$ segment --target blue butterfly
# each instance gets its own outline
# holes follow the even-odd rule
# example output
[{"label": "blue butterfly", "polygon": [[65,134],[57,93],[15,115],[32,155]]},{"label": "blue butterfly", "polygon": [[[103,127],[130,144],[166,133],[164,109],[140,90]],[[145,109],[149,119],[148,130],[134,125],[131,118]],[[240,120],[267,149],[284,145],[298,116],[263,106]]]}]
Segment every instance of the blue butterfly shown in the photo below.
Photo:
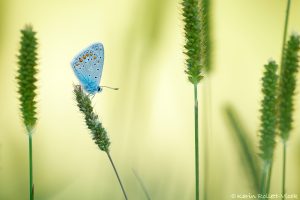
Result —
[{"label": "blue butterfly", "polygon": [[[94,95],[98,92],[102,92],[102,87],[108,87],[106,86],[99,86],[99,85],[101,78],[103,68],[104,60],[104,51],[103,44],[101,43],[95,43],[82,50],[78,55],[74,57],[71,63],[72,68],[76,76],[79,80],[81,84],[85,91],[92,95]],[[116,88],[110,88],[113,89],[118,89]]]}]

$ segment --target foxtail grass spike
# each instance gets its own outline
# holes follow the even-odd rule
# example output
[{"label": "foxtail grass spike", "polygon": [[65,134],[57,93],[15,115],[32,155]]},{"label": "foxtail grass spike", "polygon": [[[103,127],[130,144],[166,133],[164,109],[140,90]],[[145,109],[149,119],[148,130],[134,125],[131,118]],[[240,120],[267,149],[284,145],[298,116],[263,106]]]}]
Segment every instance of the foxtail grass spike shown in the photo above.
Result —
[{"label": "foxtail grass spike", "polygon": [[284,49],[280,76],[279,81],[278,107],[278,111],[279,129],[280,135],[283,141],[283,155],[282,178],[282,190],[283,200],[285,199],[286,173],[286,159],[287,155],[286,154],[287,140],[289,139],[290,133],[292,129],[293,118],[294,104],[293,100],[294,98],[296,86],[296,76],[299,69],[299,55],[300,45],[300,36],[297,34],[292,34],[286,45]]},{"label": "foxtail grass spike", "polygon": [[[210,169],[209,160],[209,136],[211,132],[211,114],[210,116],[211,106],[210,102],[211,100],[211,94],[210,81],[208,76],[203,88],[203,107],[202,111],[203,115],[203,162],[204,162],[203,169],[203,200],[209,199],[208,193],[209,189],[209,167]],[[212,71],[211,48],[211,22],[210,24],[211,16],[211,0],[200,0],[200,28],[201,26],[200,33],[200,52],[201,64],[207,76]]]},{"label": "foxtail grass spike", "polygon": [[200,30],[201,36],[201,44],[200,48],[201,52],[202,64],[207,74],[211,72],[212,68],[211,58],[211,29],[210,25],[211,17],[210,12],[211,14],[211,1],[209,0],[201,0],[200,9],[200,16],[201,32]]},{"label": "foxtail grass spike", "polygon": [[94,113],[93,108],[91,104],[91,101],[88,95],[84,93],[80,85],[75,85],[74,87],[74,91],[76,98],[77,103],[79,110],[83,113],[85,117],[85,121],[88,128],[91,131],[92,137],[94,141],[102,151],[109,152],[110,141],[107,135],[107,133],[105,129],[102,125],[98,118],[98,115]]},{"label": "foxtail grass spike", "polygon": [[37,120],[36,113],[36,91],[37,87],[36,85],[37,77],[36,79],[37,71],[37,44],[36,33],[30,25],[26,25],[24,29],[21,30],[21,37],[20,48],[18,56],[18,74],[16,78],[18,83],[18,92],[20,96],[19,98],[21,106],[21,111],[23,119],[24,124],[26,128],[28,136],[29,148],[29,199],[34,200],[34,195],[33,172],[33,165],[32,134]]},{"label": "foxtail grass spike", "polygon": [[183,0],[182,4],[183,6],[183,20],[185,24],[184,28],[186,41],[184,46],[185,48],[185,52],[184,52],[187,56],[186,60],[187,68],[185,71],[187,73],[189,81],[194,84],[198,84],[203,77],[202,74],[201,56],[200,45],[200,20],[199,5],[199,1],[197,0]]},{"label": "foxtail grass spike", "polygon": [[269,189],[269,182],[271,178],[271,169],[275,144],[275,140],[277,120],[276,116],[277,96],[277,79],[278,81],[277,70],[278,66],[274,60],[270,60],[264,67],[265,67],[264,75],[262,79],[262,87],[263,99],[261,103],[261,110],[260,108],[261,115],[260,119],[261,123],[260,128],[260,156],[264,163],[261,179],[260,190],[261,194],[267,194]]},{"label": "foxtail grass spike", "polygon": [[31,131],[34,127],[36,123],[37,119],[36,114],[36,91],[37,87],[36,85],[37,77],[36,79],[37,71],[37,45],[36,32],[34,32],[31,26],[27,25],[24,29],[20,30],[22,35],[20,44],[21,46],[19,51],[18,60],[18,66],[19,64],[17,79],[19,87],[18,90],[21,107],[21,111],[24,123],[28,132],[31,133]]},{"label": "foxtail grass spike", "polygon": [[261,139],[260,140],[260,156],[263,160],[267,161],[271,161],[273,157],[273,153],[275,145],[276,125],[277,120],[276,119],[276,114],[277,92],[277,79],[278,81],[277,71],[278,65],[272,59],[264,66],[265,70],[264,75],[262,79],[262,87],[263,99],[261,103],[261,107],[260,111],[261,113],[260,122],[261,120],[260,135]]},{"label": "foxtail grass spike", "polygon": [[[279,126],[278,124],[279,129],[279,133],[283,140],[283,158],[282,177],[282,200],[286,199],[285,198],[285,180],[286,170],[285,172],[286,164],[286,143],[289,133],[289,131],[286,133],[283,132],[283,127],[290,129],[287,127],[285,127],[287,125],[282,125],[281,118],[284,117],[281,110],[283,98],[281,88],[283,84],[282,78],[285,70],[284,68],[286,64],[287,61],[284,60],[288,57],[286,57],[286,40],[288,27],[290,11],[291,4],[291,0],[287,0],[286,12],[285,17],[284,29],[282,45],[280,71],[279,76],[280,74],[279,82],[278,107],[278,116]],[[291,121],[287,123],[292,123]],[[289,120],[291,119],[286,119]]]},{"label": "foxtail grass spike", "polygon": [[199,190],[200,190],[199,155],[199,142],[198,113],[198,87],[197,89],[198,84],[203,77],[202,73],[203,67],[201,64],[201,34],[200,29],[201,23],[200,25],[199,0],[183,0],[182,4],[183,8],[183,20],[185,24],[184,26],[185,36],[185,53],[187,57],[186,60],[186,64],[187,66],[185,71],[188,76],[188,80],[193,84],[194,88],[194,114],[195,136],[195,195],[195,199],[198,200],[200,199]]},{"label": "foxtail grass spike", "polygon": [[299,69],[299,60],[300,40],[300,36],[297,34],[292,34],[285,48],[283,55],[283,62],[280,76],[279,81],[279,121],[279,129],[281,138],[285,141],[287,141],[289,137],[292,126],[293,118],[292,114],[294,109],[294,104],[293,99],[295,94],[296,84],[296,75]]},{"label": "foxtail grass spike", "polygon": [[74,92],[79,110],[83,113],[85,117],[85,121],[88,128],[91,132],[92,136],[92,138],[94,141],[102,151],[106,152],[107,155],[114,171],[122,191],[125,199],[128,200],[128,198],[124,187],[121,181],[121,179],[118,173],[115,165],[111,156],[109,149],[110,145],[110,141],[109,139],[106,131],[99,119],[97,114],[94,113],[93,109],[89,95],[84,93],[81,86],[79,85],[74,85]]}]

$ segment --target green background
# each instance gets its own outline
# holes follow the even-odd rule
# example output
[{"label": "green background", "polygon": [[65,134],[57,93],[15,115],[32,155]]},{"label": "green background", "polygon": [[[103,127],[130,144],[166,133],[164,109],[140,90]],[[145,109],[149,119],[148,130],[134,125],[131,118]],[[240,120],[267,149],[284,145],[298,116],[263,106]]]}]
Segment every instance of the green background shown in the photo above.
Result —
[{"label": "green background", "polygon": [[[20,30],[25,24],[30,23],[38,33],[39,47],[38,122],[33,136],[35,199],[63,200],[122,199],[122,194],[107,157],[93,142],[84,123],[82,114],[78,111],[72,90],[72,83],[78,83],[70,66],[71,59],[83,48],[96,41],[103,42],[105,49],[105,61],[101,84],[121,88],[117,91],[105,90],[94,98],[95,109],[108,132],[112,142],[111,153],[119,170],[130,199],[146,199],[132,171],[133,167],[139,173],[148,189],[153,199],[166,200],[189,200],[194,198],[193,86],[186,79],[183,50],[184,36],[180,0],[79,0],[75,1],[69,0],[0,0],[0,200],[28,200],[28,142],[20,115],[16,81],[17,61],[16,56],[19,48]],[[199,86],[200,114],[203,109],[203,84],[211,82],[211,101],[212,131],[209,137],[209,200],[229,200],[232,193],[249,193],[251,186],[240,161],[236,142],[230,134],[222,110],[227,102],[235,106],[251,135],[253,145],[258,146],[260,87],[263,66],[271,56],[279,63],[282,40],[286,0],[214,0],[213,4],[212,17],[214,60],[213,71],[209,79],[203,81]],[[300,134],[300,103],[297,95],[294,129],[288,144],[287,194],[296,193],[300,199]],[[273,174],[272,193],[280,193],[281,181],[281,146],[278,139]],[[300,1],[292,1],[289,32],[300,31]],[[200,127],[203,127],[203,118],[200,116]]]}]

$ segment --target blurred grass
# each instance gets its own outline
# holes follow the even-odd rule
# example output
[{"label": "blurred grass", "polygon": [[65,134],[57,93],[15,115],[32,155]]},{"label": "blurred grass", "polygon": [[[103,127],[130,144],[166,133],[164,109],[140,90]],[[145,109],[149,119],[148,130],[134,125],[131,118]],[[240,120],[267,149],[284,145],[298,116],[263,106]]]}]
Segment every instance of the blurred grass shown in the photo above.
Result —
[{"label": "blurred grass", "polygon": [[[4,0],[0,0],[0,31],[1,29],[0,34],[0,44],[1,44],[3,35],[4,26],[6,13],[6,1]],[[1,47],[2,45],[0,45],[0,49]]]},{"label": "blurred grass", "polygon": [[[3,145],[3,159],[1,175],[0,182],[0,199],[5,199],[9,200],[13,198],[18,199],[23,199],[28,187],[23,187],[28,185],[27,176],[24,176],[24,172],[27,172],[27,167],[23,163],[27,161],[23,153],[23,149],[19,146],[17,141],[12,138],[8,138],[4,142],[8,142]],[[3,133],[10,134],[13,132],[9,129],[2,129]],[[10,176],[3,176],[3,172],[8,173]],[[13,178],[18,177],[18,182]],[[5,144],[10,143],[9,147]],[[19,191],[16,194],[15,191]]]},{"label": "blurred grass", "polygon": [[[152,62],[155,55],[159,50],[161,39],[162,39],[166,21],[166,16],[168,13],[171,1],[172,0],[152,0],[150,1],[140,1],[134,6],[136,7],[135,12],[132,13],[131,20],[128,30],[124,35],[124,44],[123,55],[122,59],[125,67],[123,68],[121,73],[123,74],[121,82],[125,82],[128,81],[128,77],[132,77],[133,71],[136,78],[136,82],[140,83],[144,80],[151,62]],[[140,84],[134,84],[133,86],[136,92],[139,88]]]},{"label": "blurred grass", "polygon": [[152,200],[151,199],[150,193],[149,193],[147,188],[144,182],[137,172],[136,171],[135,169],[132,169],[132,171],[138,182],[141,187],[141,188],[145,195],[148,200]]},{"label": "blurred grass", "polygon": [[239,115],[237,113],[232,106],[228,105],[227,105],[224,110],[225,117],[228,123],[228,125],[231,129],[234,137],[238,141],[234,143],[237,145],[238,152],[240,157],[242,158],[246,173],[248,177],[252,182],[254,187],[254,191],[259,191],[259,172],[258,161],[255,153],[256,151],[249,137],[250,134],[248,132],[244,127]]},{"label": "blurred grass", "polygon": [[[6,1],[4,0],[0,0],[0,58],[2,53],[3,47],[3,39],[4,31],[3,31],[5,26],[5,22],[6,10]],[[0,70],[4,67],[0,66]]]},{"label": "blurred grass", "polygon": [[[169,0],[162,1],[160,0],[153,0],[149,1],[140,1],[135,5],[136,9],[132,14],[131,26],[130,24],[128,31],[125,35],[125,39],[124,52],[123,57],[124,63],[127,68],[123,68],[124,75],[131,71],[127,69],[134,63],[142,69],[151,61],[155,52],[157,52],[162,36],[162,32],[164,28],[165,19],[169,5],[173,1]],[[137,50],[139,50],[139,56],[135,57]],[[138,62],[134,62],[135,58]]]},{"label": "blurred grass", "polygon": [[[298,145],[298,149],[297,147],[296,154],[295,153],[296,157],[295,157],[297,161],[296,164],[297,162],[297,166],[300,166],[300,155],[299,157],[300,153],[300,141],[297,142]],[[297,171],[298,175],[297,173],[298,179],[297,177],[298,182],[297,180],[297,185],[299,185],[300,183],[300,172],[298,169]],[[300,192],[300,189],[298,189],[298,192]]]},{"label": "blurred grass", "polygon": [[157,61],[153,60],[161,53],[162,40],[166,37],[165,32],[167,29],[167,18],[170,13],[170,8],[174,5],[174,1],[168,0],[163,1],[157,0],[153,0],[149,1],[136,1],[136,3],[132,5],[134,7],[133,12],[129,13],[130,17],[128,25],[125,32],[121,35],[122,39],[122,51],[119,58],[121,61],[122,66],[118,73],[121,74],[120,79],[120,83],[127,83],[120,86],[119,93],[123,93],[127,95],[127,98],[123,99],[122,104],[116,105],[121,113],[129,113],[136,112],[135,116],[129,117],[124,120],[124,125],[128,123],[131,125],[143,116],[143,120],[145,123],[148,116],[144,116],[142,114],[151,112],[149,106],[144,106],[145,104],[149,104],[149,98],[154,96],[153,92],[157,90],[148,90],[147,93],[141,92],[144,85],[149,85],[145,82],[149,79],[149,74],[156,70],[155,68],[162,68],[162,66],[154,66],[152,63]]},{"label": "blurred grass", "polygon": [[[7,145],[0,145],[0,161],[5,161],[2,163],[0,163],[0,200],[15,200],[24,199],[24,194],[28,194],[28,175],[24,175],[28,170],[28,166],[23,163],[28,163],[28,156],[26,151],[20,145],[20,140],[17,140],[14,138],[7,137],[5,141]],[[70,174],[64,173],[58,171],[54,174],[49,174],[50,170],[52,173],[53,171],[48,169],[50,165],[45,161],[45,155],[40,151],[36,151],[33,156],[40,162],[35,169],[35,175],[34,177],[36,185],[35,186],[35,199],[48,200],[52,199],[57,196],[63,192],[75,181],[74,178],[70,178]],[[8,134],[12,134],[12,129],[7,129],[5,130],[0,130]],[[20,133],[20,136],[24,136],[25,134]],[[26,138],[22,138],[21,140],[26,140]],[[6,175],[2,173],[5,171]]]}]

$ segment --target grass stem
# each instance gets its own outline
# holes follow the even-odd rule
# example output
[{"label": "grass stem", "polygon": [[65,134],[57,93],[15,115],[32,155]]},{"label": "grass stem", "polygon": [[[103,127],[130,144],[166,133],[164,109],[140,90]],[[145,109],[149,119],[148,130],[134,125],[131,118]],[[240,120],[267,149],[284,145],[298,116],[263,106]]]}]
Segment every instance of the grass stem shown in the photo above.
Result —
[{"label": "grass stem", "polygon": [[125,190],[120,178],[116,168],[109,152],[107,150],[106,152],[108,157],[113,168],[116,175],[121,188],[124,195],[124,198],[127,200],[128,200],[128,198]]},{"label": "grass stem", "polygon": [[203,182],[203,200],[207,200],[208,199],[208,195],[209,169],[209,150],[208,146],[209,142],[209,137],[211,133],[211,118],[212,120],[211,113],[211,86],[210,77],[206,77],[208,78],[202,83],[204,83],[203,100],[203,146],[204,166],[203,173],[204,171],[203,177],[204,181]]},{"label": "grass stem", "polygon": [[34,200],[34,196],[33,181],[33,166],[32,159],[33,161],[32,156],[33,158],[32,153],[32,134],[30,133],[28,134],[29,144],[29,188],[30,200]]},{"label": "grass stem", "polygon": [[284,31],[282,44],[281,59],[281,65],[280,63],[281,71],[283,67],[281,66],[283,65],[284,51],[286,41],[287,33],[289,19],[289,15],[290,11],[291,0],[287,0],[286,14],[285,17]]},{"label": "grass stem", "polygon": [[[271,166],[269,162],[265,161],[264,163],[261,179],[260,192],[262,195],[266,195],[267,193],[267,180],[270,173],[270,166]],[[262,199],[266,199],[265,197]]]},{"label": "grass stem", "polygon": [[273,161],[271,161],[268,174],[267,181],[266,189],[266,193],[269,194],[270,190],[271,178],[273,166]]},{"label": "grass stem", "polygon": [[285,191],[286,175],[286,141],[283,141],[283,161],[282,176],[282,200],[285,200]]},{"label": "grass stem", "polygon": [[[283,36],[281,57],[280,74],[282,74],[284,59],[285,46],[287,34],[288,24],[289,20],[289,16],[290,10],[291,0],[287,0],[286,14],[285,19],[284,32]],[[286,165],[286,141],[283,141],[283,160],[282,177],[282,200],[286,199],[285,198],[285,183]]]},{"label": "grass stem", "polygon": [[196,82],[194,85],[194,109],[195,127],[195,174],[196,196],[196,200],[199,200],[199,140],[198,142],[199,138],[198,121],[198,90],[198,85]]}]

